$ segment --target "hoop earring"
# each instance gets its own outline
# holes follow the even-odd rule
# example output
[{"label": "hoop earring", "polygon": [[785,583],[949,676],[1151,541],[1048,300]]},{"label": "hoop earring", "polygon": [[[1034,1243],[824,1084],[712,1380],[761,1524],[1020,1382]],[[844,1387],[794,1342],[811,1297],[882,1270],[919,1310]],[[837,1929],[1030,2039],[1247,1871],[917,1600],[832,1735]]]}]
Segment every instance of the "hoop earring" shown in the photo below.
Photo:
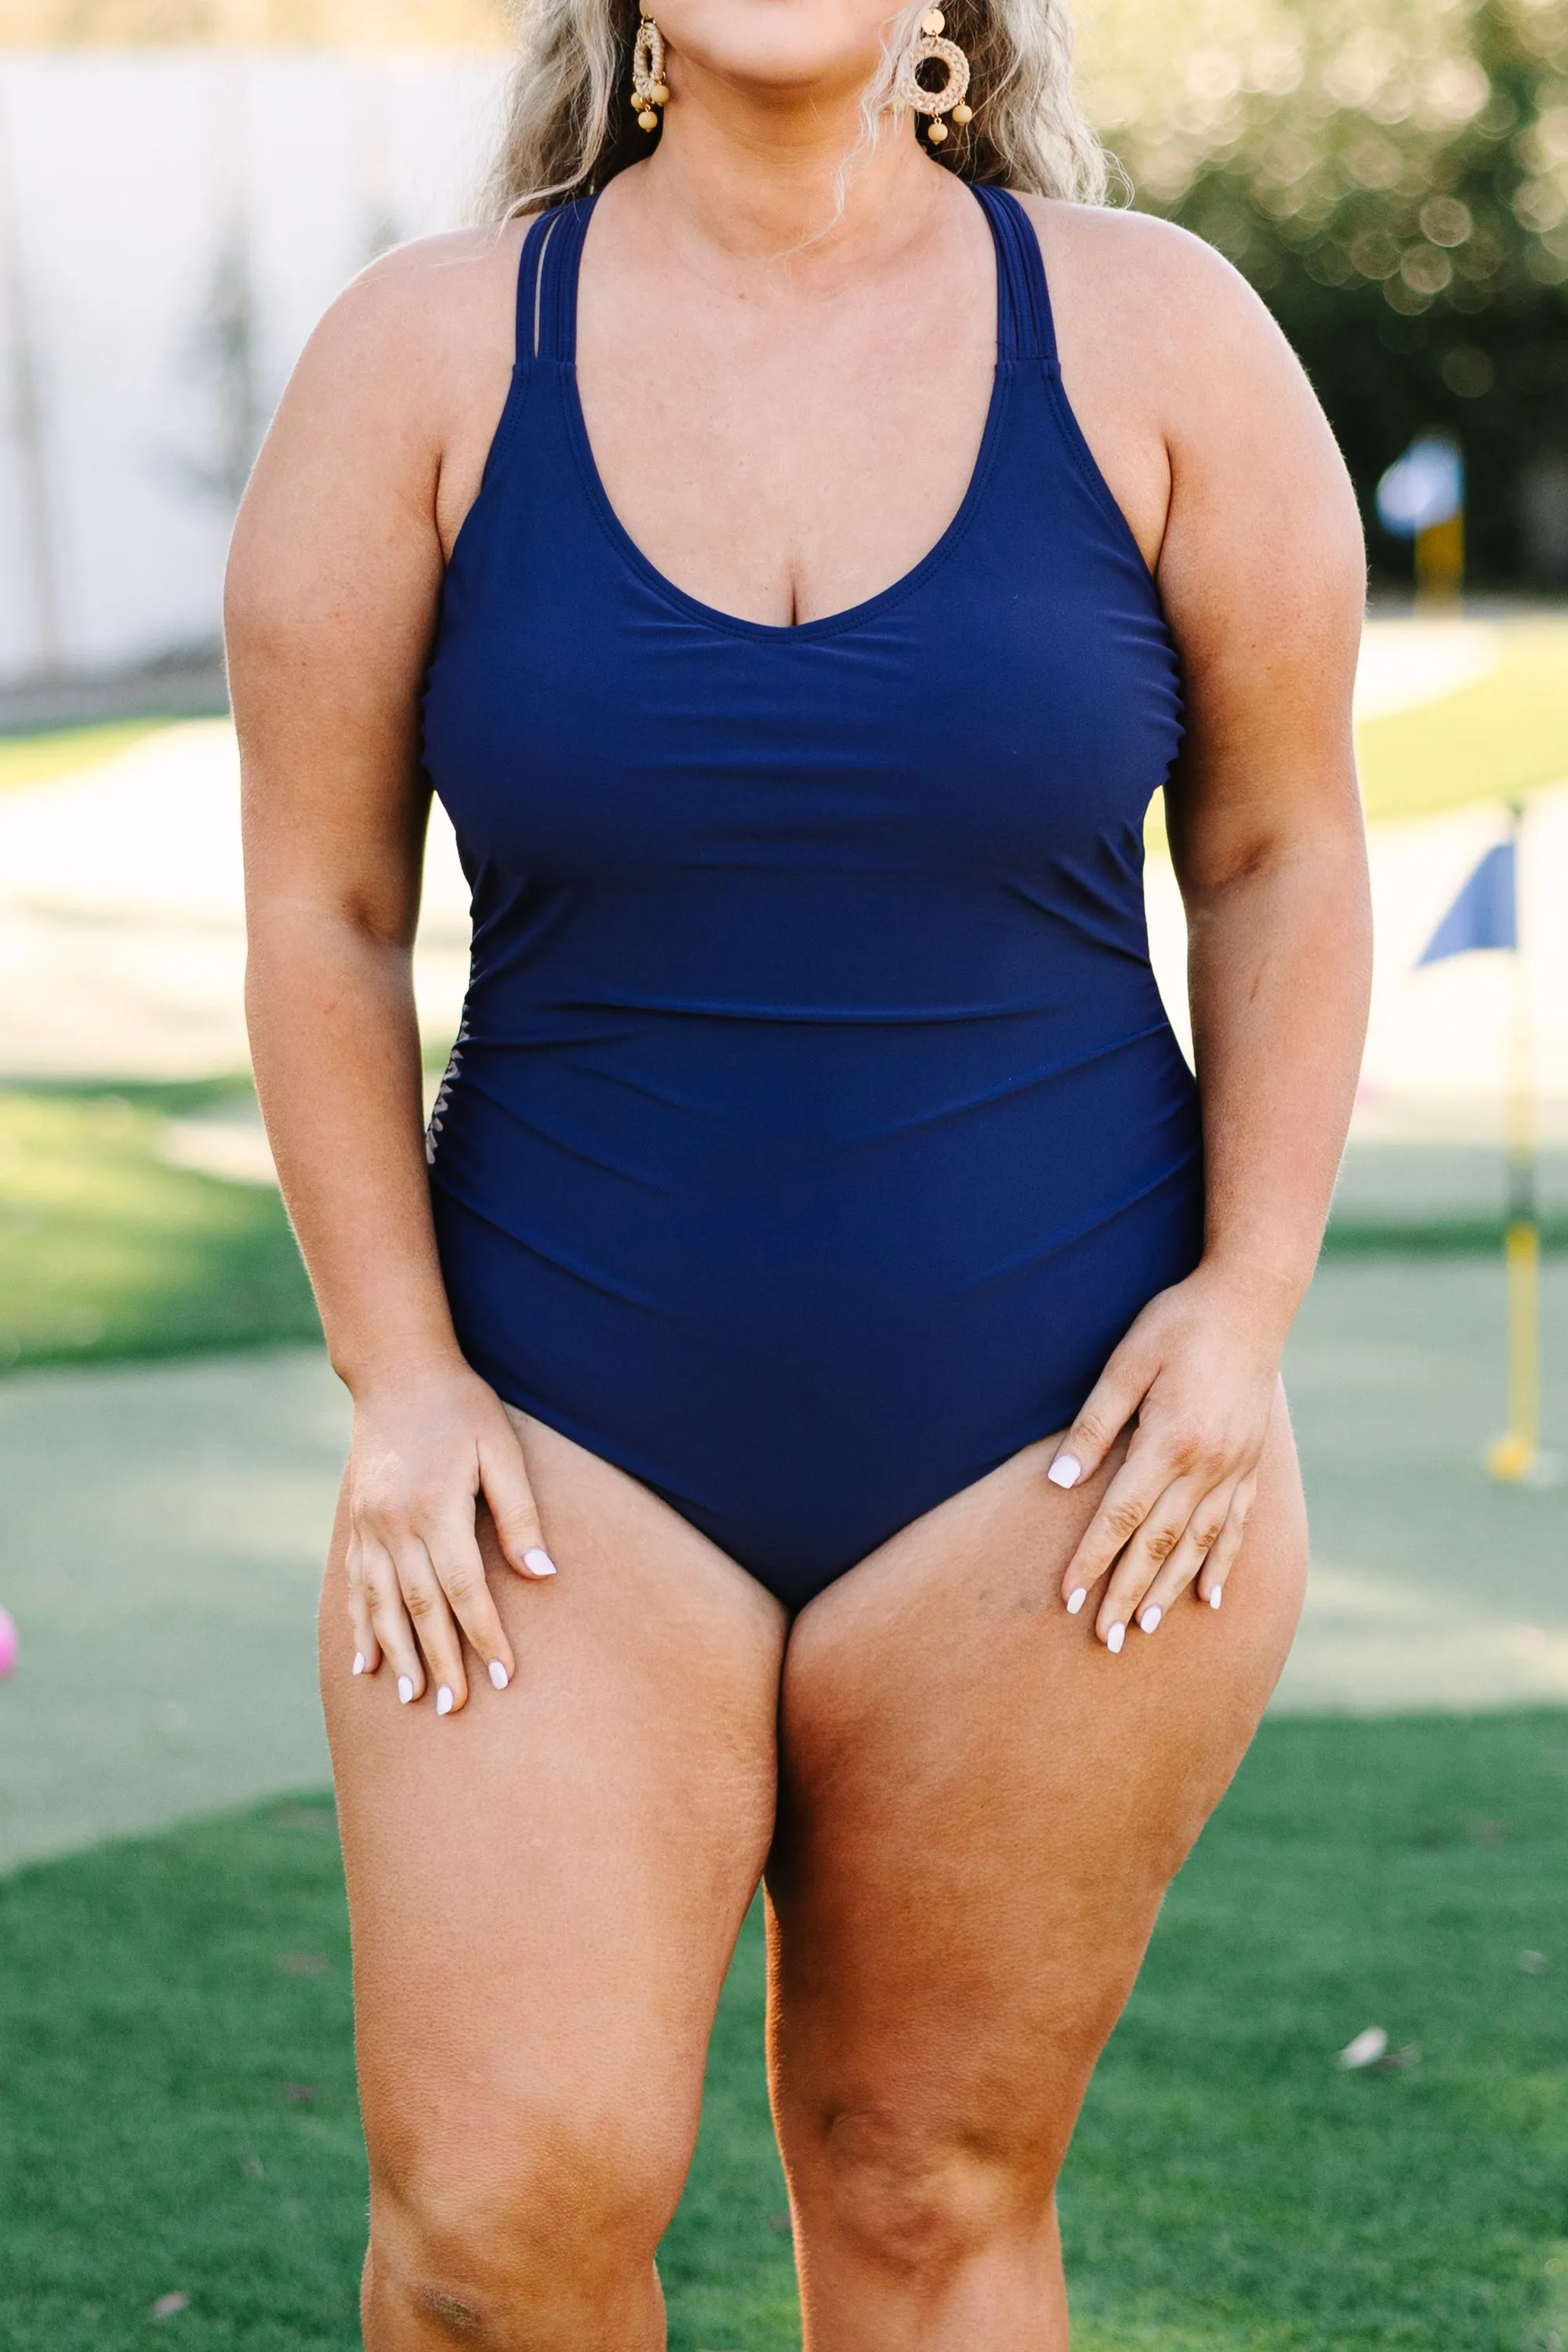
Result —
[{"label": "hoop earring", "polygon": [[[965,101],[970,76],[969,59],[956,43],[942,37],[946,22],[940,7],[928,8],[920,19],[920,37],[911,42],[900,62],[895,86],[895,102],[928,118],[925,135],[931,145],[940,145],[949,136],[943,116],[950,114],[954,124],[962,129],[973,120],[973,110]],[[947,80],[939,91],[927,90],[918,80],[918,68],[931,58],[940,60],[947,68]]]},{"label": "hoop earring", "polygon": [[665,51],[662,36],[652,16],[652,0],[639,0],[639,24],[633,54],[632,107],[641,130],[650,133],[659,126],[659,110],[667,104],[670,94],[664,79]]}]

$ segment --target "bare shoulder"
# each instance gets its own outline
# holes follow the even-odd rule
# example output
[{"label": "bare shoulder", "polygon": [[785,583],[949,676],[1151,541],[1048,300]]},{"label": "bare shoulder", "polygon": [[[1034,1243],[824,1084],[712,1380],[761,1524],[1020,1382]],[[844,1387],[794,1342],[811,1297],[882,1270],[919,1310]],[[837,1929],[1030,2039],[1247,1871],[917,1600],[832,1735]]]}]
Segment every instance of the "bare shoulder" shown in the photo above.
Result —
[{"label": "bare shoulder", "polygon": [[[1248,546],[1264,538],[1299,549],[1304,567],[1334,578],[1352,599],[1364,591],[1364,558],[1355,499],[1330,427],[1300,362],[1260,299],[1222,255],[1175,225],[1139,213],[1025,197],[1039,236],[1057,325],[1065,386],[1102,466],[1120,465],[1133,494],[1146,494],[1163,468],[1164,509],[1158,533],[1139,533],[1169,601],[1194,572],[1216,566],[1238,584],[1249,571]],[[1289,567],[1275,566],[1277,581],[1286,583]]]},{"label": "bare shoulder", "polygon": [[1131,297],[1180,290],[1200,293],[1211,289],[1222,301],[1227,295],[1263,309],[1237,271],[1212,247],[1170,220],[1125,207],[1051,199],[1025,194],[1018,198],[1035,223],[1047,258],[1112,272]]},{"label": "bare shoulder", "polygon": [[363,565],[395,543],[420,577],[422,596],[437,572],[478,483],[510,379],[515,331],[515,282],[524,224],[509,223],[415,241],[380,257],[350,283],[319,322],[295,368],[260,452],[237,526],[228,578],[231,608],[270,596],[301,610],[300,571],[333,550]]},{"label": "bare shoulder", "polygon": [[1026,197],[1024,203],[1037,229],[1063,346],[1064,365],[1090,350],[1142,376],[1148,397],[1172,425],[1183,422],[1194,400],[1210,415],[1216,399],[1279,398],[1287,385],[1311,401],[1300,366],[1263,302],[1231,263],[1204,241],[1173,223],[1131,210]]},{"label": "bare shoulder", "polygon": [[511,363],[519,252],[527,224],[510,221],[416,240],[380,256],[353,279],[329,309],[310,338],[296,373],[296,382],[325,393],[337,379],[351,381],[362,401],[389,399],[402,408],[417,410],[438,429],[447,403],[455,394],[459,404],[477,377]]}]

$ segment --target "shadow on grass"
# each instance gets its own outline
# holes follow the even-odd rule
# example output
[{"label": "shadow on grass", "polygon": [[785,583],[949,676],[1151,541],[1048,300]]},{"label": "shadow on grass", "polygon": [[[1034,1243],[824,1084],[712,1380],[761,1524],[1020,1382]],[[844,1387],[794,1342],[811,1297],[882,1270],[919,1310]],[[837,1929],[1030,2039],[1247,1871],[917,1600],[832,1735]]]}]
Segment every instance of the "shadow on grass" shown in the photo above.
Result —
[{"label": "shadow on grass", "polygon": [[[1562,2332],[1568,2226],[1568,1714],[1473,1718],[1269,1723],[1165,1908],[1144,1973],[1086,2105],[1061,2197],[1079,2352],[1520,2351]],[[347,1929],[331,1806],[291,1801],[32,1868],[0,1883],[0,2338],[16,2352],[123,2352],[149,2342],[149,2311],[163,2295],[187,2296],[170,2340],[195,2351],[351,2352],[366,2195],[353,2086]],[[713,2044],[700,2155],[663,2256],[674,2351],[785,2352],[798,2343],[780,2174],[769,2135],[761,2061],[763,1948],[753,1911],[730,1978]],[[1345,2074],[1333,2053],[1369,2023],[1420,2059],[1389,2074]]]},{"label": "shadow on grass", "polygon": [[314,1339],[321,1330],[291,1228],[274,1186],[232,1182],[169,1164],[159,1154],[166,1119],[208,1108],[229,1097],[249,1099],[249,1080],[91,1088],[0,1089],[0,1370],[47,1363],[81,1363]]}]

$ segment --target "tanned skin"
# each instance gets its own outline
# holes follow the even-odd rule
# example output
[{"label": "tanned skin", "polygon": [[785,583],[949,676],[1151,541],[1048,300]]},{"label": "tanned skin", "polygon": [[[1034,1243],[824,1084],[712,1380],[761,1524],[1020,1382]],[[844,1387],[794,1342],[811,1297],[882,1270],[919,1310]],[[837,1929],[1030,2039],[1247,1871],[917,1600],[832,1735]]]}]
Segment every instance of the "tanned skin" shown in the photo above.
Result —
[{"label": "tanned skin", "polygon": [[[521,223],[405,247],[356,280],[311,340],[261,456],[235,541],[228,622],[247,823],[252,1040],[268,1127],[355,1423],[321,1613],[323,1677],[353,1909],[359,2055],[373,2191],[363,2323],[371,2352],[473,2343],[529,2352],[658,2352],[664,2327],[654,2256],[692,2152],[707,2034],[735,1935],[765,1864],[770,1895],[772,2088],[790,2185],[808,2352],[1067,2352],[1053,2186],[1088,2078],[1135,1974],[1162,1894],[1241,1757],[1289,1645],[1307,1565],[1303,1504],[1278,1370],[1314,1261],[1359,1064],[1369,964],[1367,896],[1349,709],[1364,586],[1359,526],[1343,470],[1303,375],[1259,304],[1214,252],[1153,219],[1033,199],[1071,402],[1156,582],[1183,662],[1189,729],[1167,812],[1191,931],[1190,984],[1208,1166],[1203,1262],[1141,1314],[1072,1425],[901,1532],[790,1621],[765,1591],[632,1479],[504,1406],[462,1360],[431,1237],[410,961],[426,811],[416,708],[445,564],[476,492],[510,378]],[[896,582],[943,532],[976,460],[994,364],[994,262],[974,198],[897,125],[833,196],[882,29],[877,0],[660,0],[671,97],[656,152],[606,189],[583,257],[578,367],[588,433],[613,507],[653,564],[709,605],[773,625],[838,612]]]}]

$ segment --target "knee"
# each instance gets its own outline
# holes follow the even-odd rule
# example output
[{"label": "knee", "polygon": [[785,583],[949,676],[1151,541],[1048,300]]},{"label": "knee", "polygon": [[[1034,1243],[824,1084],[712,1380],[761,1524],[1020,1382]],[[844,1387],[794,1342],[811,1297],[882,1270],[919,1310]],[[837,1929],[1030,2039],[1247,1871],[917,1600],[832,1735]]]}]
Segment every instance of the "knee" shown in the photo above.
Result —
[{"label": "knee", "polygon": [[373,2155],[372,2225],[367,2289],[373,2304],[427,2331],[429,2339],[554,2352],[554,2347],[640,2333],[636,2315],[654,2294],[654,2253],[679,2194],[686,2163],[619,2121],[530,2115],[498,2133],[492,2119],[475,2119]]},{"label": "knee", "polygon": [[936,2286],[1017,2230],[1037,2209],[1048,2214],[1053,2183],[1041,2160],[987,2132],[870,2110],[838,2114],[826,2129],[825,2179],[832,2232],[864,2262],[924,2285]]}]

